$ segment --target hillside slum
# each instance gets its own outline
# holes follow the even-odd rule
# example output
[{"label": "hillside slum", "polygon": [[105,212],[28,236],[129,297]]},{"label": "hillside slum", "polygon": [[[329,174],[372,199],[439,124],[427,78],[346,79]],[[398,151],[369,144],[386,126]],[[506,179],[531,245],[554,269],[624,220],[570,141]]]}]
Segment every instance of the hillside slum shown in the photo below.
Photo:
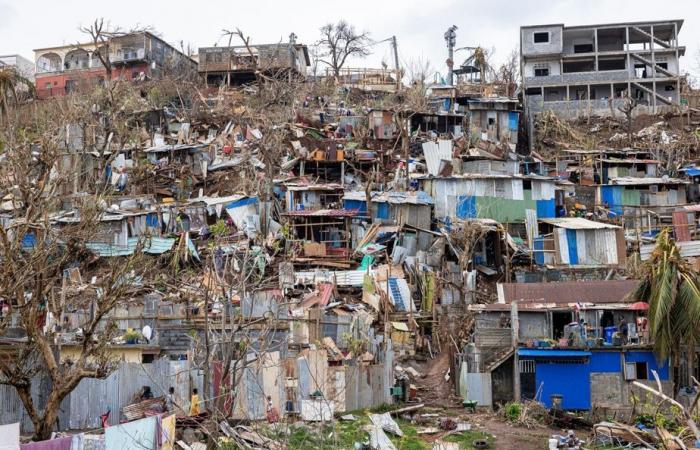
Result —
[{"label": "hillside slum", "polygon": [[[546,417],[550,448],[578,448],[583,442],[567,429],[592,428],[594,442],[640,444],[682,441],[650,423],[639,431],[629,425],[667,392],[674,407],[694,409],[697,362],[685,355],[682,362],[657,357],[646,316],[649,304],[634,296],[648,262],[658,262],[658,247],[671,238],[686,266],[700,271],[697,139],[696,109],[679,105],[629,119],[624,112],[568,118],[550,110],[526,116],[522,94],[506,83],[459,76],[452,85],[404,84],[396,71],[362,69],[325,77],[283,76],[262,45],[253,56],[238,51],[249,66],[227,74],[216,68],[223,54],[215,48],[200,49],[199,75],[150,77],[57,93],[43,91],[3,119],[1,250],[15,264],[5,269],[0,328],[0,445],[33,435],[51,448],[205,448],[207,442],[220,448],[394,448],[407,436],[421,435],[418,448],[486,448],[494,443],[483,414],[516,406]],[[510,421],[522,426],[531,420],[519,412]],[[689,386],[675,395],[672,385]]]}]

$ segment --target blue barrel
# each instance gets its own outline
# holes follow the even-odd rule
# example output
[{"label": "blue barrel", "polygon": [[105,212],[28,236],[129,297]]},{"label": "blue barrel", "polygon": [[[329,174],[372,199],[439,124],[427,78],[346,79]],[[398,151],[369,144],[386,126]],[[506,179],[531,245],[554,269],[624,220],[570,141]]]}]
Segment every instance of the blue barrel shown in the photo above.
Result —
[{"label": "blue barrel", "polygon": [[604,328],[604,334],[605,342],[609,344],[612,344],[613,338],[613,334],[617,331],[617,327],[615,326],[609,326]]}]

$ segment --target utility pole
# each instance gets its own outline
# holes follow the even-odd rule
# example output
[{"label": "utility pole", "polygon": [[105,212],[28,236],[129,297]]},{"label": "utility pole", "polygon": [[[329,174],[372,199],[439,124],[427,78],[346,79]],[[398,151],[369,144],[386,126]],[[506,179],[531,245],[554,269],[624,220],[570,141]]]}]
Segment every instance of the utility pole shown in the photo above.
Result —
[{"label": "utility pole", "polygon": [[400,69],[396,36],[395,35],[390,38],[393,54],[394,60],[394,64],[396,72],[397,92],[401,89],[402,82],[401,81],[401,73]]},{"label": "utility pole", "polygon": [[447,80],[448,85],[453,85],[453,70],[454,60],[453,62],[454,49],[456,45],[456,31],[458,27],[455,25],[453,25],[445,32],[444,37],[447,45],[448,51],[448,58],[446,62],[448,67]]}]

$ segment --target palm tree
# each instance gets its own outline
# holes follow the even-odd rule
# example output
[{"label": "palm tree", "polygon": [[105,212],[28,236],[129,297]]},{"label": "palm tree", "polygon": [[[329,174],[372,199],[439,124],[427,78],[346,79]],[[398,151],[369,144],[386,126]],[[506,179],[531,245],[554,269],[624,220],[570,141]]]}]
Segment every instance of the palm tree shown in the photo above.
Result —
[{"label": "palm tree", "polygon": [[635,298],[649,303],[649,320],[650,336],[653,342],[655,356],[661,361],[670,357],[674,364],[679,360],[681,349],[684,345],[688,350],[688,366],[689,376],[692,375],[695,345],[699,342],[700,334],[700,277],[681,256],[678,248],[666,227],[658,234],[656,246],[649,260],[643,264],[641,281],[634,294]]},{"label": "palm tree", "polygon": [[17,103],[19,99],[19,92],[21,87],[23,86],[27,92],[33,94],[34,90],[34,86],[32,82],[23,76],[13,67],[7,68],[0,68],[0,114],[6,113],[12,103]]}]

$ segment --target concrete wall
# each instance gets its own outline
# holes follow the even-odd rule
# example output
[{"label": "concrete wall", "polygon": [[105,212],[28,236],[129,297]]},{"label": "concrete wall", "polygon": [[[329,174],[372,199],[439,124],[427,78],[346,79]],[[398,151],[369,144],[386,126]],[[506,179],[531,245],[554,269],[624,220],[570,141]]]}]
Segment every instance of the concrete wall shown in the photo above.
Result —
[{"label": "concrete wall", "polygon": [[[563,27],[560,25],[554,25],[552,26],[548,26],[528,28],[521,28],[521,52],[523,56],[528,56],[545,54],[560,53],[562,52],[562,35]],[[534,34],[541,32],[549,32],[549,43],[534,43]]]},{"label": "concrete wall", "polygon": [[[561,74],[561,70],[559,57],[553,57],[551,58],[547,58],[529,59],[524,63],[523,68],[523,75],[527,81],[527,79],[536,77],[534,72],[535,67],[541,67],[544,65],[548,66],[550,76],[558,76]],[[542,78],[549,78],[547,77],[541,77]]]},{"label": "concrete wall", "polygon": [[523,342],[534,339],[550,338],[550,334],[547,317],[547,313],[545,311],[536,313],[528,312],[521,312],[519,314],[519,341]]}]

